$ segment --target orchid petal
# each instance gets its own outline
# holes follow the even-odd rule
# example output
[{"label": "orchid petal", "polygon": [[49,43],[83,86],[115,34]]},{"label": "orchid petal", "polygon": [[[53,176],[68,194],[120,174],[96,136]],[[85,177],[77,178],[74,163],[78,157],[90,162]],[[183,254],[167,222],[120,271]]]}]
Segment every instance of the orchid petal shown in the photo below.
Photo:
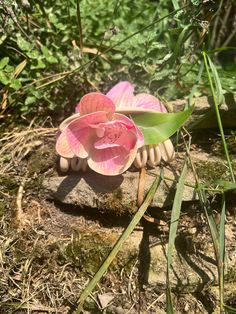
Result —
[{"label": "orchid petal", "polygon": [[133,126],[134,127],[137,137],[137,148],[139,148],[143,146],[144,144],[144,137],[142,133],[132,120],[125,116],[125,115],[117,113],[115,113],[114,116],[117,122],[118,121],[123,121],[121,122],[126,123],[127,127],[130,126],[130,130]]},{"label": "orchid petal", "polygon": [[91,148],[96,137],[96,133],[95,128],[91,128],[91,126],[95,126],[100,123],[107,121],[107,112],[98,112],[92,113],[78,118],[78,119],[74,120],[69,124],[65,130],[67,140],[73,152],[77,157],[84,158],[88,157],[88,154]]},{"label": "orchid petal", "polygon": [[59,128],[60,131],[62,132],[69,124],[70,123],[80,117],[80,115],[81,114],[77,113],[69,117],[64,120],[63,121],[60,125]]},{"label": "orchid petal", "polygon": [[167,112],[167,111],[163,104],[155,97],[151,95],[144,93],[139,93],[141,94],[137,94],[133,99],[133,107],[140,108],[144,108],[158,112]]},{"label": "orchid petal", "polygon": [[94,149],[91,155],[88,159],[88,164],[90,168],[96,172],[101,174],[104,175],[108,175],[112,176],[121,174],[129,168],[133,162],[135,158],[137,152],[137,148],[136,147],[130,151],[128,153],[124,148],[120,147],[110,147],[112,148],[108,148],[101,150]]},{"label": "orchid petal", "polygon": [[116,108],[123,107],[128,107],[132,106],[132,103],[134,95],[134,87],[129,82],[125,81],[117,84],[112,88],[110,89],[106,95],[108,97],[112,100],[116,107]]},{"label": "orchid petal", "polygon": [[79,112],[81,116],[92,113],[100,111],[104,111],[108,113],[113,113],[115,110],[115,106],[111,99],[101,93],[96,92],[92,92],[82,97],[79,103],[76,107],[76,112]]},{"label": "orchid petal", "polygon": [[65,158],[72,158],[74,155],[73,151],[71,149],[66,136],[65,132],[62,132],[58,137],[56,143],[56,150],[59,155]]}]

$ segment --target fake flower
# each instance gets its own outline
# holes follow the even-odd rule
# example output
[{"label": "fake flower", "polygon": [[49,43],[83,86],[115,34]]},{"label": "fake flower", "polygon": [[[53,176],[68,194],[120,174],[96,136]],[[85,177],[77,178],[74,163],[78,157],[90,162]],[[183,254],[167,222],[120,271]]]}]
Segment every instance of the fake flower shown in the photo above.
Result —
[{"label": "fake flower", "polygon": [[138,148],[144,145],[144,139],[142,134],[135,125],[132,120],[120,113],[115,113],[115,105],[110,98],[100,93],[89,93],[82,98],[76,109],[79,114],[66,121],[66,126],[64,123],[64,128],[59,136],[57,140],[56,149],[60,156],[67,158],[79,157],[77,158],[87,159],[88,166],[95,171],[104,175],[116,175],[121,173],[128,169],[133,162],[136,156]]},{"label": "fake flower", "polygon": [[98,93],[90,93],[84,96],[76,107],[76,113],[62,122],[60,126],[60,133],[57,140],[56,149],[60,157],[60,166],[62,171],[67,171],[70,165],[73,170],[86,170],[87,165],[92,169],[97,172],[104,175],[115,175],[120,174],[127,170],[133,162],[137,168],[144,167],[147,163],[153,167],[160,163],[161,158],[165,161],[169,161],[174,158],[174,149],[170,139],[158,145],[144,145],[144,139],[142,134],[131,119],[125,116],[126,114],[146,112],[166,112],[165,108],[158,99],[151,95],[143,93],[135,96],[133,86],[128,82],[121,82],[116,85],[105,95]]}]

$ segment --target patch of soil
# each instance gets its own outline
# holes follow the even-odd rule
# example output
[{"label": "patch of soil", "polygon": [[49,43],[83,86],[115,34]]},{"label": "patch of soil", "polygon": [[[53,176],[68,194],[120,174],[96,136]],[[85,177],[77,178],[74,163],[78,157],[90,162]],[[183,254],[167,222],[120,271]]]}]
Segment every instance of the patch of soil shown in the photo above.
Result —
[{"label": "patch of soil", "polygon": [[[55,170],[54,143],[54,139],[46,137],[41,147],[28,153],[19,163],[12,160],[12,168],[8,167],[1,180],[0,225],[0,314],[16,313],[23,314],[33,314],[54,313],[71,314],[76,308],[79,295],[110,251],[115,242],[129,222],[132,217],[125,215],[118,217],[114,214],[102,213],[90,208],[82,208],[47,201],[41,185],[42,179]],[[126,247],[120,252],[108,271],[85,304],[85,313],[103,313],[126,314],[166,313],[166,305],[165,288],[155,285],[149,285],[146,279],[146,273],[150,259],[148,248],[159,242],[167,243],[170,218],[171,214],[170,208],[158,209],[150,208],[147,213],[150,217],[163,221],[163,226],[143,220],[134,233],[129,239]],[[186,254],[196,254],[211,242],[204,215],[198,203],[187,202],[183,207],[175,245],[183,259]],[[173,302],[176,313],[197,313],[202,314],[219,312],[218,292],[213,291],[209,286],[200,291],[196,292],[189,291],[185,293],[173,290]],[[235,202],[231,199],[227,216],[226,239],[229,243],[234,243],[235,235],[232,228],[236,228],[235,221]],[[27,179],[21,201],[23,212],[19,221],[17,217],[17,211],[16,200],[23,177]],[[219,215],[220,205],[220,199],[213,197],[212,206],[217,221]],[[228,297],[229,305],[235,306],[235,292],[230,288],[231,293]],[[131,251],[127,249],[134,242],[140,246],[138,251]],[[149,242],[139,240],[147,234]],[[201,150],[198,145],[196,155]],[[232,282],[235,275],[232,269]],[[6,161],[4,165],[1,169],[6,169]],[[235,250],[229,254],[235,254]]]}]

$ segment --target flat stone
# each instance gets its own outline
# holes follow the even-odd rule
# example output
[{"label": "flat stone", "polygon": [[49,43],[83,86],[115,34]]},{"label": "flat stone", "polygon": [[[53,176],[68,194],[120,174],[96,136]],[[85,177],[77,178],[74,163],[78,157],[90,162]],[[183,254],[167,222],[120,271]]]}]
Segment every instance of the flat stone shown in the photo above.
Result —
[{"label": "flat stone", "polygon": [[[170,281],[173,291],[181,293],[192,293],[204,290],[205,287],[218,285],[218,273],[213,246],[210,236],[206,230],[204,230],[205,234],[198,232],[192,235],[188,232],[189,225],[185,231],[179,231],[175,241],[175,245],[172,256],[173,260],[172,269],[170,273]],[[168,244],[156,238],[152,238],[147,232],[142,233],[135,231],[129,239],[129,243],[125,249],[134,250],[139,250],[139,254],[143,259],[143,265],[141,266],[143,282],[150,286],[157,288],[155,289],[165,290],[166,286],[167,252]],[[236,264],[235,245],[232,237],[227,239],[225,267],[225,278],[227,277],[226,283],[235,280],[235,268]],[[200,230],[196,219],[197,215],[192,219],[192,223],[196,223],[197,229]],[[232,225],[228,224],[225,229],[232,229]]]},{"label": "flat stone", "polygon": [[[186,124],[191,126],[191,128],[197,127],[197,129],[201,129],[218,128],[218,125],[215,112],[214,105],[212,97],[203,96],[201,97],[197,97],[193,99],[194,109],[193,113],[188,120]],[[222,123],[225,128],[235,128],[236,112],[236,97],[232,94],[224,94],[224,101],[219,107]],[[182,111],[188,103],[188,99],[178,99],[174,101],[168,102],[168,107],[174,112]]]},{"label": "flat stone", "polygon": [[[52,198],[65,204],[76,205],[80,207],[87,207],[100,209],[104,211],[114,211],[118,214],[122,214],[126,212],[133,213],[137,211],[137,201],[139,178],[139,171],[126,171],[124,174],[116,176],[102,176],[90,170],[85,173],[72,173],[66,176],[53,176],[44,180],[43,185],[46,190],[47,195]],[[182,158],[178,158],[169,165],[164,168],[164,179],[161,183],[151,204],[152,207],[163,207],[172,204],[174,197],[178,178],[183,162]],[[195,184],[192,172],[189,170],[186,180],[183,196],[183,201],[192,201],[197,199],[197,195],[194,189]],[[149,190],[156,176],[160,176],[160,167],[146,171],[145,182],[145,194]]]}]

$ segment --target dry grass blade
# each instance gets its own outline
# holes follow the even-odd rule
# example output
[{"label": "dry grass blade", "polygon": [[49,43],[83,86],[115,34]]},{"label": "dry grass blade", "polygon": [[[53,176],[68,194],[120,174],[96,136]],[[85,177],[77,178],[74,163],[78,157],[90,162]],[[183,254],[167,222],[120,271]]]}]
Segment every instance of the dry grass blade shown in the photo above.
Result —
[{"label": "dry grass blade", "polygon": [[12,161],[19,162],[31,152],[37,148],[42,145],[42,139],[46,137],[50,137],[55,136],[57,129],[55,128],[46,128],[42,127],[32,128],[31,124],[27,129],[22,131],[14,130],[10,132],[4,133],[2,138],[0,140],[0,146],[1,144],[0,153],[0,163],[1,173],[5,173],[7,169],[11,166],[10,162],[4,169],[1,165],[4,161],[5,155],[10,155]]}]

